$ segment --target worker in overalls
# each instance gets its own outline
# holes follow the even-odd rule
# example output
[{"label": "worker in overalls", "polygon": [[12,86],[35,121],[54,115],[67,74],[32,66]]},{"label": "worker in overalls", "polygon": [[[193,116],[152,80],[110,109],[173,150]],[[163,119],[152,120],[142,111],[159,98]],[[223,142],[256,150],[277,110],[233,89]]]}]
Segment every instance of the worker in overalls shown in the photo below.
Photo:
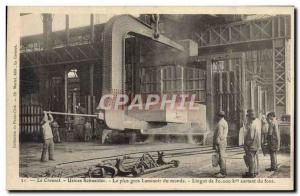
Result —
[{"label": "worker in overalls", "polygon": [[266,169],[266,171],[274,171],[278,170],[277,159],[277,152],[279,151],[280,147],[280,134],[278,126],[278,121],[277,123],[276,117],[274,112],[270,112],[267,116],[267,120],[269,124],[268,133],[268,144],[270,156],[271,163],[271,167]]},{"label": "worker in overalls", "polygon": [[226,169],[226,159],[225,161],[227,143],[228,125],[228,124],[224,117],[225,117],[225,113],[224,111],[220,111],[217,115],[217,118],[218,122],[215,128],[213,139],[213,147],[218,155],[219,159],[220,172],[214,175],[218,178],[222,178],[226,177],[227,174]]},{"label": "worker in overalls", "polygon": [[53,135],[50,123],[54,122],[53,121],[53,117],[50,113],[49,115],[49,119],[46,111],[44,111],[44,115],[43,119],[41,123],[42,124],[43,136],[43,148],[41,158],[42,163],[47,161],[47,155],[48,153],[49,160],[54,160],[53,156],[54,152],[54,148]]},{"label": "worker in overalls", "polygon": [[248,172],[246,172],[243,176],[243,177],[248,178],[255,178],[258,173],[258,152],[260,148],[261,142],[260,140],[261,128],[259,124],[257,119],[255,117],[254,111],[250,108],[247,112],[246,119],[247,117],[247,122],[245,128],[245,136],[244,145],[245,155],[244,159],[246,164],[248,168]]}]

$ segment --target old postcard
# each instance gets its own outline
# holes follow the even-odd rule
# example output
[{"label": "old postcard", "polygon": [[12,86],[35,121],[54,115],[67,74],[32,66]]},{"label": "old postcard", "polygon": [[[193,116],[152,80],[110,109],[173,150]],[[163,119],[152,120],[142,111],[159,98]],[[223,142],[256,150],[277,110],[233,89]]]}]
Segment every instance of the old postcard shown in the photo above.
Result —
[{"label": "old postcard", "polygon": [[7,190],[149,190],[194,190],[198,191],[247,190],[295,190],[294,117],[294,7],[103,7],[8,7],[7,12]]}]

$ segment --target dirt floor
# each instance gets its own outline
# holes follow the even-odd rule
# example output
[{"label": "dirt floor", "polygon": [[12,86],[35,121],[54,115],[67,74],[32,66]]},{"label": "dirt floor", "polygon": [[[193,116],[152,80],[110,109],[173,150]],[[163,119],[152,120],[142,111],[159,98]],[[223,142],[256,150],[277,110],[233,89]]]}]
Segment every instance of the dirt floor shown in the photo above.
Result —
[{"label": "dirt floor", "polygon": [[[42,143],[23,143],[20,147],[20,176],[25,177],[40,177],[52,172],[52,174],[58,171],[62,172],[65,177],[81,171],[87,171],[91,166],[104,161],[115,160],[116,157],[121,157],[125,154],[131,156],[139,157],[145,152],[151,151],[151,154],[156,155],[156,151],[165,151],[166,161],[175,160],[179,160],[180,164],[178,168],[172,168],[157,172],[144,175],[143,177],[161,177],[165,178],[172,177],[190,177],[194,178],[209,177],[213,177],[214,173],[218,172],[218,168],[212,167],[211,159],[213,151],[211,146],[200,146],[196,144],[176,143],[161,143],[126,145],[103,145],[91,142],[87,143],[81,142],[74,142],[55,144],[55,161],[49,161],[44,163],[40,162],[40,158],[42,146]],[[268,155],[264,156],[260,153],[259,158],[260,172],[258,177],[268,177],[272,178],[277,177],[289,177],[290,173],[290,159],[288,153],[279,153],[278,160],[281,166],[278,172],[267,172],[264,168],[268,168],[270,163]],[[238,147],[229,147],[227,151],[227,158],[226,162],[227,166],[228,177],[240,177],[247,169],[244,163],[243,157],[244,153],[243,149]]]}]

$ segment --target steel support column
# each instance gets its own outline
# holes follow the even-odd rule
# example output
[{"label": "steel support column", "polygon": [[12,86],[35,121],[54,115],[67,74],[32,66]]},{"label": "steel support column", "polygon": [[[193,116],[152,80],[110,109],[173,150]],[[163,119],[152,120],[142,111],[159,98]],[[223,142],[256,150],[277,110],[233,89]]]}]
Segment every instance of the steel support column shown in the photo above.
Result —
[{"label": "steel support column", "polygon": [[44,49],[48,49],[52,48],[52,23],[53,17],[52,19],[52,14],[42,14],[43,20],[43,47]]},{"label": "steel support column", "polygon": [[65,112],[68,112],[68,70],[69,72],[68,66],[65,66],[64,79],[64,96],[65,108]]},{"label": "steel support column", "polygon": [[70,45],[69,44],[70,33],[69,26],[69,15],[66,15],[65,18],[65,23],[66,27],[65,25],[66,37],[66,46]]},{"label": "steel support column", "polygon": [[277,116],[279,116],[283,114],[286,114],[286,60],[285,39],[278,39],[273,41],[273,81],[274,101],[274,106]]},{"label": "steel support column", "polygon": [[240,78],[241,84],[240,90],[241,88],[240,99],[240,107],[241,113],[240,111],[241,116],[240,117],[241,121],[243,121],[245,120],[245,116],[247,108],[246,101],[246,90],[247,92],[246,85],[246,55],[243,51],[242,55],[241,66],[241,74]]},{"label": "steel support column", "polygon": [[93,43],[95,39],[95,34],[94,19],[94,14],[91,14],[90,17],[90,32],[91,30],[90,35],[90,42]]},{"label": "steel support column", "polygon": [[[207,114],[207,118],[210,122],[207,123],[211,126],[208,128],[212,129],[214,127],[210,127],[213,125],[214,117],[215,113],[214,115],[215,107],[214,109],[215,101],[215,96],[214,91],[213,89],[215,88],[213,84],[214,84],[213,77],[213,70],[212,66],[213,66],[210,60],[206,60],[206,74],[207,72],[206,79],[206,96]],[[214,130],[209,130],[212,131]]]}]

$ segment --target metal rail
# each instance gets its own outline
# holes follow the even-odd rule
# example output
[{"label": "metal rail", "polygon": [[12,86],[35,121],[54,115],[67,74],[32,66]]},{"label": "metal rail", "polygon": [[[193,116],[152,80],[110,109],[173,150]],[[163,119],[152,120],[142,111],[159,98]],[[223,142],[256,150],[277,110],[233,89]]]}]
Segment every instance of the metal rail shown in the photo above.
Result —
[{"label": "metal rail", "polygon": [[70,113],[57,112],[45,111],[47,114],[53,114],[60,115],[73,116],[77,116],[92,117],[97,117],[97,115],[93,114],[84,114]]},{"label": "metal rail", "polygon": [[[185,148],[167,149],[163,149],[158,151],[168,152],[170,152],[165,154],[165,156],[166,158],[183,156],[187,156],[199,154],[205,154],[210,153],[214,151],[211,146],[198,146],[196,147]],[[118,157],[122,157],[131,155],[135,155],[147,153],[156,153],[157,151],[158,150],[153,150],[151,151],[143,151],[128,153],[114,155],[110,156],[102,157],[97,157],[89,159],[79,160],[61,163],[57,164],[57,166],[67,165],[68,164],[84,162],[96,160],[102,160],[106,161],[113,160]],[[228,147],[227,150],[231,151],[235,150],[239,150],[242,148],[240,147]],[[175,152],[177,151],[184,151],[182,152]],[[201,149],[203,148],[209,148],[207,149]],[[152,157],[156,157],[155,155]],[[133,158],[135,157],[130,157]]]},{"label": "metal rail", "polygon": [[[62,177],[74,177],[85,176],[87,172],[86,169],[87,163],[83,169],[81,166],[75,166],[80,171],[74,174],[72,169],[71,173],[68,172],[70,172],[67,165],[71,164],[93,160],[99,160],[101,164],[111,166],[116,159],[122,157],[128,161],[125,164],[125,166],[136,163],[136,161],[142,156],[139,154],[150,154],[151,152],[151,157],[155,159],[159,156],[156,151],[145,151],[141,152],[138,152],[128,153],[120,155],[116,155],[104,157],[95,158],[86,160],[82,160],[67,162],[59,164],[56,165],[56,169]],[[162,157],[167,158],[184,157],[197,155],[213,153],[214,151],[211,146],[196,146],[198,147],[178,148],[170,149],[166,149],[165,152],[169,152]],[[228,152],[232,153],[229,158],[236,155],[242,154],[244,153],[241,147],[228,147],[227,150]],[[146,174],[158,171],[169,168],[169,167],[164,168],[160,167],[159,168],[155,168],[148,170],[150,171],[145,170],[142,174]],[[96,165],[91,163],[92,166]],[[64,164],[67,167],[63,167]],[[74,168],[74,164],[73,166],[72,164],[72,168]],[[132,156],[127,156],[129,155],[134,155]]]}]

